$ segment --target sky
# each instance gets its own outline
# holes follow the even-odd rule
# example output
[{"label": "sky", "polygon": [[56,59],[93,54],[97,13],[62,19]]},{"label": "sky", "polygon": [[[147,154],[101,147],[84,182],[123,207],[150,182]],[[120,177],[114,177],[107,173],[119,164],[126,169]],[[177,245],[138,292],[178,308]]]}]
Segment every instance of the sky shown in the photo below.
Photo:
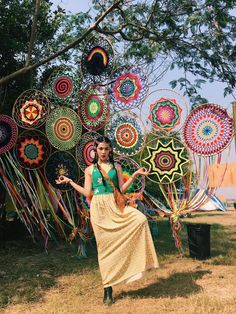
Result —
[{"label": "sky", "polygon": [[[201,92],[201,96],[207,98],[209,102],[221,105],[222,106],[227,109],[228,112],[231,116],[232,112],[232,107],[231,103],[235,100],[232,96],[228,95],[227,97],[224,97],[223,92],[225,85],[221,83],[217,82],[208,83],[203,86]],[[91,5],[91,0],[52,0],[54,6],[59,5],[66,10],[67,13],[71,12],[74,13],[88,11]],[[171,89],[169,82],[172,80],[177,78],[181,76],[181,71],[176,70],[172,71],[168,71],[167,73],[159,83],[157,89]],[[220,188],[217,193],[217,195],[223,195],[228,198],[236,198],[236,186],[231,188]],[[231,162],[236,163],[236,152],[234,143],[234,139],[231,145],[229,157],[223,153],[223,162]],[[181,92],[177,89],[175,90],[181,94]],[[187,103],[189,101],[186,99]]]}]

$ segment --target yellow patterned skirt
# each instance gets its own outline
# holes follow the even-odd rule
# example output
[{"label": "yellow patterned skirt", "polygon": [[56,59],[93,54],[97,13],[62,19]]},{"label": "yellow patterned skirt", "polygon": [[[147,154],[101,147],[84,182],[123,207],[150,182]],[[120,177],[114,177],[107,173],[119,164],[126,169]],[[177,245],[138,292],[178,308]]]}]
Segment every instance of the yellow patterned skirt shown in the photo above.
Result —
[{"label": "yellow patterned skirt", "polygon": [[137,279],[141,278],[144,272],[150,269],[158,267],[158,262],[154,246],[146,217],[146,216],[136,209],[127,205],[122,213],[116,205],[113,194],[99,194],[93,196],[90,208],[91,220],[97,244],[98,254],[98,260],[103,283],[104,287],[112,286],[124,282],[128,283]]}]

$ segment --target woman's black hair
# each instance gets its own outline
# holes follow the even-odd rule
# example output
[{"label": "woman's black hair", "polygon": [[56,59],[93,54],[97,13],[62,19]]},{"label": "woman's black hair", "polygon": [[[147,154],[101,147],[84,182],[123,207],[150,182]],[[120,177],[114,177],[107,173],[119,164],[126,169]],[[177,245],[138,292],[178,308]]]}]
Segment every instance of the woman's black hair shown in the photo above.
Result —
[{"label": "woman's black hair", "polygon": [[[96,138],[94,142],[94,149],[95,155],[93,160],[93,164],[95,164],[96,165],[98,161],[96,150],[95,150],[100,143],[105,143],[109,144],[112,149],[112,143],[110,139],[108,137],[104,136],[100,136]],[[112,161],[113,159],[113,150],[112,152]],[[110,155],[109,158],[110,160]]]},{"label": "woman's black hair", "polygon": [[[111,151],[109,155],[109,160],[116,172],[117,184],[119,190],[120,190],[119,186],[118,175],[117,170],[114,163],[113,153],[112,144],[111,140],[108,137],[104,136],[100,136],[96,138],[94,142],[94,148],[96,149],[99,144],[101,143],[105,143],[109,144],[112,150]],[[99,166],[98,161],[96,150],[94,150],[95,154],[94,158],[93,163],[98,169],[101,175],[102,179],[103,185],[106,186],[106,182],[102,173]]]}]

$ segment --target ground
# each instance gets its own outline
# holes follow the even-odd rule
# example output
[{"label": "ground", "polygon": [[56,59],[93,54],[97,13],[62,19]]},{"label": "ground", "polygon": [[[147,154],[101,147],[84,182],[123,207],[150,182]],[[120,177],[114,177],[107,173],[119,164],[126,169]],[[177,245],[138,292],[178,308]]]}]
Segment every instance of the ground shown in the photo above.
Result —
[{"label": "ground", "polygon": [[[32,245],[29,249],[26,245],[22,250],[20,255],[19,244],[5,244],[1,251],[1,262],[0,279],[2,283],[0,289],[0,300],[2,305],[0,312],[6,314],[26,313],[35,314],[44,313],[57,314],[68,313],[72,314],[77,313],[95,314],[104,313],[120,314],[147,313],[182,313],[216,313],[227,314],[236,312],[236,234],[235,230],[236,224],[236,212],[232,207],[227,213],[219,212],[195,213],[189,218],[183,220],[182,236],[184,252],[182,257],[173,245],[168,221],[163,218],[157,221],[159,234],[155,242],[160,263],[160,268],[149,272],[144,278],[129,285],[118,285],[114,287],[114,294],[115,302],[111,307],[107,307],[102,304],[102,297],[103,291],[96,259],[96,254],[92,252],[88,259],[77,259],[69,248],[59,245],[47,254],[38,247],[36,251]],[[189,256],[185,223],[188,222],[211,223],[211,258],[202,261],[193,259]],[[15,247],[14,251],[7,246]]]}]

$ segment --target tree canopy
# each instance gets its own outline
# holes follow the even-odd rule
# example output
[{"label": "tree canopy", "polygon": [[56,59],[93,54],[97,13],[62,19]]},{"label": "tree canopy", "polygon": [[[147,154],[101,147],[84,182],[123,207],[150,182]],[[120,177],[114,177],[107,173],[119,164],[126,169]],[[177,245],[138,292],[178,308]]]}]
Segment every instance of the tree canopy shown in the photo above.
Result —
[{"label": "tree canopy", "polygon": [[[1,109],[4,110],[4,107],[12,107],[12,103],[23,90],[31,88],[34,81],[37,81],[37,75],[38,71],[34,71],[29,67],[43,57],[50,55],[51,51],[50,46],[56,35],[62,20],[62,16],[60,7],[55,12],[51,12],[51,3],[47,1],[13,0],[2,0],[0,3],[0,36],[2,41],[0,49],[0,71],[3,82],[0,86],[0,97]],[[18,75],[19,70],[26,75]],[[9,78],[4,82],[5,78]]]},{"label": "tree canopy", "polygon": [[[168,57],[170,69],[177,67],[183,70],[184,76],[172,81],[171,85],[174,89],[178,84],[193,100],[198,94],[198,88],[207,81],[220,81],[227,84],[225,94],[233,92],[236,82],[236,49],[235,45],[236,27],[235,6],[236,0],[217,0],[213,1],[205,0],[108,0],[110,1],[93,0],[91,10],[74,14],[66,14],[59,5],[56,10],[52,11],[52,3],[48,0],[1,0],[0,5],[0,31],[2,42],[0,49],[1,79],[0,78],[1,104],[9,103],[16,94],[31,86],[37,82],[40,73],[53,65],[59,59],[66,63],[77,62],[84,44],[91,34],[102,34],[108,36],[114,46],[121,54],[123,60],[150,65],[155,69],[155,63],[163,56]],[[189,72],[194,79],[189,79]],[[11,90],[11,97],[7,96]]]}]

